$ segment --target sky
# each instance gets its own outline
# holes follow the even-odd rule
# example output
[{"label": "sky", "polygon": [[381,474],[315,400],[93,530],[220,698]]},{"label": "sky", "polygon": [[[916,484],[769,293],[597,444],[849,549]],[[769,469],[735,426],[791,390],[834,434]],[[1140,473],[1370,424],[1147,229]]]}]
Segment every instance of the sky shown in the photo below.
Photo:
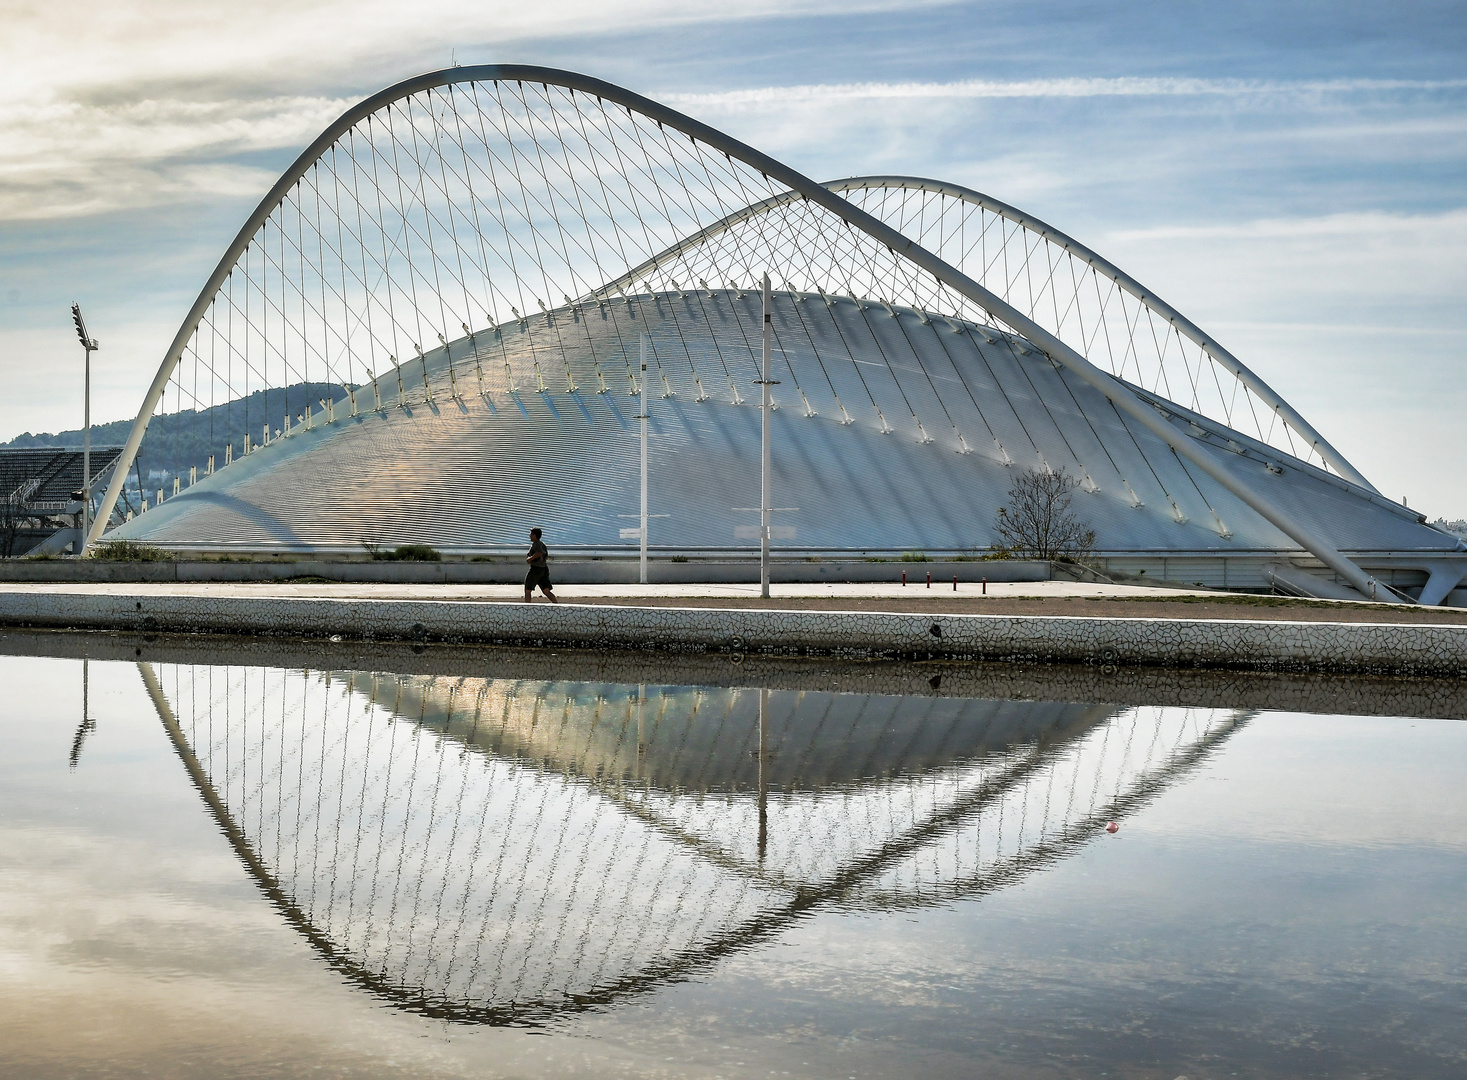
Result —
[{"label": "sky", "polygon": [[412,74],[453,64],[520,62],[571,68],[626,86],[724,130],[819,180],[880,172],[930,176],[976,188],[1038,217],[1095,249],[1178,308],[1274,386],[1384,492],[1434,517],[1467,518],[1467,457],[1461,432],[1467,405],[1467,6],[1456,0],[1414,2],[985,0],[955,3],[759,0],[716,6],[658,0],[505,2],[498,0],[179,2],[164,0],[0,0],[0,377],[0,439],[81,425],[82,357],[67,311],[78,300],[103,348],[93,357],[94,422],[133,416],[179,323],[241,221],[297,152],[354,101]]}]

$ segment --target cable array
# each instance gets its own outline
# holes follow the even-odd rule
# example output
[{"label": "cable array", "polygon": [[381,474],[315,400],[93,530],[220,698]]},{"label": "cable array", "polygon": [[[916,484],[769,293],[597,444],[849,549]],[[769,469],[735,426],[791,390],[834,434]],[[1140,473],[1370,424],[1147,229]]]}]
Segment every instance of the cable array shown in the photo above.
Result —
[{"label": "cable array", "polygon": [[[158,409],[194,415],[191,478],[206,475],[299,428],[335,419],[335,413],[433,402],[429,355],[455,341],[467,347],[447,350],[446,395],[568,394],[583,387],[572,357],[590,350],[588,391],[637,390],[631,359],[642,331],[636,307],[659,303],[692,281],[637,285],[595,305],[574,302],[691,232],[781,188],[758,171],[640,113],[562,86],[491,80],[436,87],[389,103],[338,137],[291,187],[249,240],[193,331]],[[670,392],[672,377],[688,373],[702,392],[739,396],[724,356],[698,355],[659,339],[652,378]],[[778,238],[771,234],[719,269],[717,287],[748,287],[773,260]],[[553,339],[527,356],[510,356],[502,338],[533,323]],[[834,266],[850,230],[828,213],[814,224]],[[607,320],[613,343],[609,352],[580,325],[588,316]]]},{"label": "cable array", "polygon": [[[144,508],[292,433],[368,412],[472,400],[529,417],[530,393],[556,418],[593,415],[587,396],[636,394],[639,341],[650,339],[649,389],[661,396],[743,404],[759,346],[754,285],[767,270],[784,300],[776,345],[814,363],[785,363],[775,407],[911,435],[916,441],[1091,477],[1101,469],[1140,506],[1136,470],[1089,447],[1071,446],[1053,414],[1078,405],[1028,371],[1013,388],[995,374],[992,349],[1013,360],[1036,351],[980,307],[869,234],[742,160],[630,107],[557,83],[486,79],[440,84],[388,101],[337,134],[269,209],[202,309],[156,407],[188,422],[169,477],[144,494]],[[851,182],[841,194],[929,248],[1137,388],[1158,406],[1256,427],[1261,438],[1308,457],[1275,412],[1260,412],[1250,391],[1148,307],[1025,223],[940,192]],[[1061,461],[1020,415],[1033,399],[1060,433]],[[1189,496],[1160,483],[1176,462],[1144,462],[1177,521]],[[1199,493],[1202,513],[1227,535],[1214,499]]]},{"label": "cable array", "polygon": [[1195,339],[1177,319],[1153,305],[1156,298],[1127,289],[1112,270],[1045,225],[1002,204],[943,185],[873,178],[870,182],[844,181],[830,186],[978,281],[1095,363],[1163,405],[1174,403],[1324,469],[1332,465],[1312,441],[1313,431],[1297,432],[1288,417],[1264,400],[1217,355],[1215,345]]}]

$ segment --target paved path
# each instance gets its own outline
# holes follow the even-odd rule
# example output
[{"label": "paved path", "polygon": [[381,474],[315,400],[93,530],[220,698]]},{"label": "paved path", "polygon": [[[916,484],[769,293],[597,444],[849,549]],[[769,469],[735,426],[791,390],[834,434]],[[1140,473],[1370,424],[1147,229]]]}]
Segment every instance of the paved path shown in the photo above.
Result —
[{"label": "paved path", "polygon": [[[1075,582],[989,583],[985,596],[981,585],[961,583],[955,591],[950,580],[945,585],[839,584],[787,584],[774,586],[772,599],[761,600],[757,584],[613,585],[561,585],[556,592],[565,603],[662,608],[666,607],[1010,615],[1049,615],[1110,618],[1152,618],[1322,622],[1467,624],[1467,610],[1313,600]],[[522,592],[516,584],[416,584],[301,582],[222,583],[16,583],[0,585],[0,595],[53,594],[92,596],[290,598],[522,602]]]},{"label": "paved path", "polygon": [[[1036,602],[1061,607],[1062,618],[1050,611],[1012,615],[994,611],[992,605],[1027,602],[1020,598],[916,599],[877,595],[786,597],[762,603],[755,597],[602,597],[602,602],[527,605],[480,586],[477,599],[454,595],[461,587],[320,585],[301,584],[39,585],[0,590],[0,624],[36,628],[89,628],[142,634],[195,633],[413,641],[604,650],[632,648],[726,654],[741,661],[745,654],[1082,663],[1117,671],[1122,666],[1234,667],[1261,670],[1305,670],[1460,677],[1467,669],[1467,624],[1382,622],[1392,610],[1328,605],[1298,609],[1327,615],[1312,619],[1200,618],[1201,598],[1047,597]],[[1153,607],[1170,609],[1164,618],[1114,616]],[[1074,604],[1109,608],[1105,617],[1084,617]],[[1365,618],[1327,617],[1353,611]],[[952,608],[966,603],[983,614]]]},{"label": "paved path", "polygon": [[[522,590],[515,584],[364,583],[313,581],[267,581],[263,582],[76,583],[64,582],[0,584],[0,592],[26,591],[49,592],[89,592],[108,595],[227,595],[256,596],[272,593],[283,596],[393,599],[522,600]],[[887,583],[830,583],[782,584],[773,586],[774,600],[829,598],[852,601],[983,596],[985,586],[975,583],[934,582],[929,590],[920,579],[907,586]],[[759,599],[759,584],[660,584],[643,586],[624,584],[569,584],[556,586],[557,595],[578,602],[605,600],[633,603],[643,600],[702,599]],[[1219,595],[1215,593],[1117,585],[1051,581],[1020,583],[989,583],[986,594],[995,597],[1156,597]]]}]

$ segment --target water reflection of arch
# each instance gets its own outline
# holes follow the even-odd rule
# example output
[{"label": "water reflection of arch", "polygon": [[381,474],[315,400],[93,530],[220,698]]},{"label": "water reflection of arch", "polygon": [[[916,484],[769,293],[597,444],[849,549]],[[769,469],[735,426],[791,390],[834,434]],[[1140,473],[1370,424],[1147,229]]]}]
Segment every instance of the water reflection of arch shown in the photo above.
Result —
[{"label": "water reflection of arch", "polygon": [[1219,710],[1147,709],[830,693],[552,683],[436,677],[144,664],[140,669],[181,758],[236,850],[268,896],[335,968],[399,1005],[453,1020],[504,1024],[597,1004],[674,979],[778,930],[818,906],[907,907],[998,888],[1072,850],[1184,772],[1245,721],[1243,715]]}]

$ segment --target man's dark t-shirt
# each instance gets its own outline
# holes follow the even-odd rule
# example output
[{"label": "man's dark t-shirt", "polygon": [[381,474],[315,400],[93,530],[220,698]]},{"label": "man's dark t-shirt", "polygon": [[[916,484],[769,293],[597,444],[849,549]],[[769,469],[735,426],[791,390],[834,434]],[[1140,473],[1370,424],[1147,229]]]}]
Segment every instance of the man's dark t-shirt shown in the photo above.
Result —
[{"label": "man's dark t-shirt", "polygon": [[548,552],[546,546],[539,540],[533,540],[527,556],[529,567],[524,587],[527,594],[537,586],[548,592],[551,587],[548,565]]}]

